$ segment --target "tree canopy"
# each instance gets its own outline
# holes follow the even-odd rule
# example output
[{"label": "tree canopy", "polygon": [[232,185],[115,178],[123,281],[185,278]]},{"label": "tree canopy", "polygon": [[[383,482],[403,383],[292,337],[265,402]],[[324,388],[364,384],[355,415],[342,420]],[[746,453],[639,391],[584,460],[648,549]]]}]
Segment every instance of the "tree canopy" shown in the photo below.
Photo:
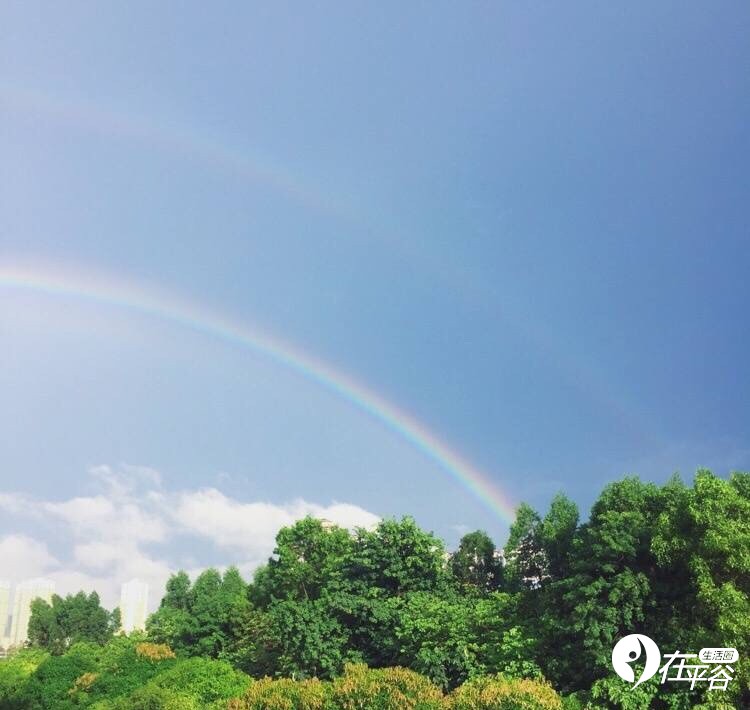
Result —
[{"label": "tree canopy", "polygon": [[64,597],[53,595],[50,603],[42,599],[32,600],[28,631],[29,644],[44,649],[56,654],[61,654],[73,644],[85,641],[104,645],[120,627],[120,613],[118,609],[110,612],[101,606],[98,594],[94,591],[87,595],[83,592]]}]

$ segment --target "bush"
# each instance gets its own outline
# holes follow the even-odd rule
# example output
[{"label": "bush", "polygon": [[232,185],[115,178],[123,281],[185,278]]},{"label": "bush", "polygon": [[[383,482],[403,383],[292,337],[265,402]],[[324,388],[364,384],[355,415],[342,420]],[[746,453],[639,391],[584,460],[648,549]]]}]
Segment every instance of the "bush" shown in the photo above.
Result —
[{"label": "bush", "polygon": [[148,685],[192,698],[201,709],[215,702],[229,699],[241,695],[247,688],[250,682],[249,677],[233,668],[226,662],[197,657],[179,661],[171,667],[153,678]]},{"label": "bush", "polygon": [[204,707],[197,704],[194,699],[189,696],[151,685],[137,690],[125,699],[121,700],[113,705],[113,710],[197,710]]},{"label": "bush", "polygon": [[[101,704],[106,707],[105,701],[113,701],[126,696],[145,685],[156,675],[165,671],[174,665],[174,654],[164,652],[163,648],[156,652],[151,652],[152,644],[141,644],[138,639],[122,635],[116,637],[101,650],[96,669],[96,679],[87,678],[90,682],[84,684],[81,677],[76,681],[77,693],[76,700],[83,705],[88,701]],[[144,653],[144,645],[148,650]]]},{"label": "bush", "polygon": [[175,654],[169,646],[165,644],[161,644],[146,642],[137,643],[136,650],[136,655],[146,658],[152,661],[158,661],[172,659],[176,658]]},{"label": "bush", "polygon": [[327,710],[326,700],[327,696],[325,684],[316,679],[297,681],[286,679],[273,680],[269,678],[264,678],[252,683],[242,698],[230,700],[228,704],[228,710]]},{"label": "bush", "polygon": [[415,672],[401,668],[371,669],[364,665],[346,665],[344,676],[332,680],[331,686],[331,710],[437,710],[443,707],[443,696],[441,690],[429,680]]},{"label": "bush", "polygon": [[448,697],[446,705],[449,710],[562,710],[563,706],[561,698],[550,685],[543,681],[523,679],[512,679],[498,675],[480,677],[466,683],[457,689]]},{"label": "bush", "polygon": [[6,660],[0,662],[0,710],[15,710],[24,706],[20,697],[27,682],[37,669],[49,656],[47,652],[35,649],[23,649],[14,653]]},{"label": "bush", "polygon": [[96,673],[97,663],[101,647],[91,643],[80,643],[72,646],[63,656],[49,656],[37,668],[17,694],[17,708],[40,710],[65,710],[78,707],[76,685],[76,681],[87,673]]}]

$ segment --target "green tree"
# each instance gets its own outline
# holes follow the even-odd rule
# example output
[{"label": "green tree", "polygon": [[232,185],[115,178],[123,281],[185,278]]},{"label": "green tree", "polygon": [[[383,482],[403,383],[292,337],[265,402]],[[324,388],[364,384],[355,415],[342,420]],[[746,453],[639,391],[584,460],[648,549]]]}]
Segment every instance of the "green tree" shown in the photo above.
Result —
[{"label": "green tree", "polygon": [[448,598],[425,592],[414,592],[401,597],[392,597],[389,601],[395,612],[394,617],[397,621],[394,633],[398,651],[394,659],[396,665],[407,667],[425,676],[442,688],[453,688],[479,672],[480,668],[477,658],[478,644],[472,630],[473,602],[456,595]]},{"label": "green tree", "polygon": [[255,654],[248,669],[257,674],[306,678],[318,677],[329,678],[341,672],[347,660],[352,660],[348,653],[349,632],[328,606],[325,598],[312,601],[302,601],[286,600],[274,602],[261,616],[256,616],[253,641]]},{"label": "green tree", "polygon": [[186,574],[181,572],[171,578],[167,585],[167,592],[159,608],[147,621],[147,630],[149,637],[156,642],[166,644],[182,655],[200,655],[212,658],[230,658],[236,651],[236,640],[244,617],[249,611],[248,588],[236,568],[230,567],[222,576],[216,569],[209,569],[201,573],[192,585]]},{"label": "green tree", "polygon": [[334,587],[340,582],[343,562],[351,552],[354,542],[348,531],[337,526],[325,526],[322,521],[311,517],[307,517],[292,525],[281,529],[277,535],[274,552],[267,565],[256,576],[251,593],[253,600],[261,607],[266,606],[274,600],[316,600],[324,589]]},{"label": "green tree", "polygon": [[154,676],[170,668],[175,662],[174,655],[161,648],[157,649],[162,653],[155,653],[153,645],[144,642],[146,636],[141,633],[134,633],[130,635],[117,635],[103,648],[98,656],[95,672],[97,676],[94,682],[79,693],[79,704],[85,704],[85,698],[94,703],[99,701],[103,702],[127,696],[150,681]]},{"label": "green tree", "polygon": [[71,693],[77,679],[87,673],[96,673],[98,657],[101,652],[101,647],[91,643],[78,643],[73,645],[63,654],[49,656],[37,667],[17,696],[20,702],[18,707],[27,710],[72,710],[78,706],[76,699]]},{"label": "green tree", "polygon": [[400,595],[413,591],[444,592],[449,587],[450,578],[446,562],[445,548],[443,542],[431,533],[420,530],[413,518],[405,517],[400,520],[384,520],[372,531],[361,529],[357,531],[354,548],[344,562],[345,581],[348,589],[367,596],[376,595],[385,596]]},{"label": "green tree", "polygon": [[522,600],[520,594],[510,594],[502,592],[496,592],[476,601],[471,614],[471,636],[476,645],[477,660],[482,673],[489,674],[502,673],[505,677],[520,678],[536,678],[542,675],[540,667],[536,661],[538,655],[538,641],[532,634],[531,625],[522,610]]},{"label": "green tree", "polygon": [[43,648],[55,654],[61,654],[74,643],[88,641],[104,645],[120,627],[120,610],[109,612],[101,606],[98,594],[92,591],[88,596],[82,591],[74,595],[63,597],[54,594],[50,604],[42,599],[35,599],[32,603],[28,631],[29,645]]},{"label": "green tree", "polygon": [[561,683],[564,690],[576,690],[589,687],[593,680],[608,674],[611,650],[618,637],[642,627],[653,604],[652,585],[654,562],[650,549],[654,520],[658,517],[661,499],[659,488],[631,477],[607,486],[593,506],[589,522],[578,529],[572,545],[571,573],[568,577],[551,584],[549,590],[541,596],[544,601],[542,616],[545,638],[546,673]]},{"label": "green tree", "polygon": [[455,578],[459,584],[471,590],[483,593],[497,589],[501,585],[503,568],[501,561],[498,557],[495,544],[486,532],[478,530],[463,536],[457,550],[451,557],[451,569]]},{"label": "green tree", "polygon": [[559,493],[552,500],[549,511],[536,527],[536,535],[538,542],[546,557],[548,578],[554,581],[564,578],[569,574],[573,542],[579,520],[579,513],[577,505],[563,494]]},{"label": "green tree", "polygon": [[522,588],[538,586],[548,575],[548,561],[539,539],[539,531],[541,520],[538,513],[525,503],[521,503],[516,512],[516,518],[510,529],[508,539],[504,548],[505,568],[505,587],[510,591],[516,591]]},{"label": "green tree", "polygon": [[663,508],[658,518],[651,545],[660,572],[656,610],[658,622],[677,648],[697,648],[721,644],[737,648],[740,653],[737,681],[728,693],[736,706],[750,706],[750,670],[746,660],[750,650],[750,474],[736,472],[726,481],[705,470],[698,470],[691,489],[675,477],[663,490]]}]

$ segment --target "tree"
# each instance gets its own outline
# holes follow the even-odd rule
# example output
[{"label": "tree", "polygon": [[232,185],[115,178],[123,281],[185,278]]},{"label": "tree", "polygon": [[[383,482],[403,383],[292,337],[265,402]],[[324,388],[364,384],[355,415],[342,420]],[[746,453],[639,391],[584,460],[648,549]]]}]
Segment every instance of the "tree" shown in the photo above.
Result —
[{"label": "tree", "polygon": [[579,523],[579,513],[577,505],[563,494],[559,492],[553,499],[548,512],[543,519],[536,527],[536,534],[539,545],[544,552],[547,563],[547,574],[549,579],[558,580],[567,576],[569,572],[573,541]]},{"label": "tree", "polygon": [[451,557],[451,569],[455,578],[459,584],[481,593],[485,593],[496,589],[501,585],[503,568],[493,541],[486,532],[478,530],[463,536],[457,550]]},{"label": "tree", "polygon": [[[225,701],[230,698],[240,696],[250,684],[250,680],[246,675],[235,670],[227,662],[203,658],[191,658],[177,661],[168,668],[151,679],[146,687],[156,689],[185,698],[192,702],[196,708],[206,708],[219,701]],[[226,707],[225,702],[220,707]]]},{"label": "tree", "polygon": [[260,674],[301,678],[330,678],[341,672],[346,662],[357,658],[348,654],[349,631],[330,610],[324,598],[311,601],[284,600],[273,603],[258,621],[254,643],[259,654],[255,657],[254,670]]},{"label": "tree", "polygon": [[507,677],[520,678],[536,678],[542,675],[540,667],[536,660],[538,656],[538,641],[533,635],[532,624],[525,612],[520,594],[510,594],[503,592],[496,592],[477,600],[472,610],[470,620],[472,638],[476,647],[477,662],[483,674],[493,674],[500,673]]},{"label": "tree", "polygon": [[472,623],[473,603],[456,595],[448,598],[425,592],[414,592],[401,597],[391,597],[389,603],[397,613],[393,615],[397,622],[394,633],[398,651],[390,665],[397,665],[409,668],[425,676],[443,689],[453,688],[479,672],[476,637],[472,633]]},{"label": "tree", "polygon": [[93,592],[88,595],[81,591],[75,595],[69,595],[64,598],[54,594],[50,604],[42,599],[35,599],[32,603],[28,631],[28,636],[30,645],[46,649],[55,654],[61,654],[74,643],[86,641],[104,645],[120,627],[120,614],[118,608],[111,612],[102,607],[97,593]]},{"label": "tree", "polygon": [[444,543],[432,534],[420,529],[413,518],[405,517],[399,521],[394,519],[381,521],[373,531],[361,529],[357,531],[353,550],[343,563],[346,588],[367,595],[383,596],[400,595],[413,591],[442,592],[448,589],[450,579],[447,568]]},{"label": "tree", "polygon": [[274,600],[316,600],[324,588],[332,588],[341,580],[343,562],[352,551],[354,541],[348,531],[337,526],[325,526],[321,520],[307,517],[290,526],[281,529],[277,535],[274,552],[267,565],[256,574],[250,594],[252,599],[261,607],[265,607]]},{"label": "tree", "polygon": [[208,569],[200,574],[192,585],[184,571],[174,575],[167,584],[167,592],[158,610],[147,621],[147,631],[150,638],[157,642],[167,644],[177,652],[186,655],[201,655],[211,658],[226,658],[235,651],[237,634],[243,618],[250,608],[246,584],[235,567],[230,567],[222,576],[216,569]]},{"label": "tree", "polygon": [[611,650],[618,637],[642,626],[653,603],[652,583],[654,564],[650,549],[654,520],[658,517],[661,497],[658,487],[631,477],[607,486],[593,506],[589,522],[579,528],[573,539],[569,576],[551,584],[544,594],[540,625],[543,633],[547,673],[567,690],[577,690],[589,687],[594,680],[608,674]]},{"label": "tree", "polygon": [[537,512],[525,503],[521,503],[516,512],[516,518],[510,529],[508,539],[504,548],[504,555],[506,564],[505,573],[506,588],[510,591],[516,591],[522,588],[538,586],[548,575],[548,561],[539,539],[540,518]]},{"label": "tree", "polygon": [[741,649],[733,700],[737,707],[750,706],[750,664],[746,661],[750,646],[750,474],[734,472],[728,480],[723,480],[706,470],[698,470],[691,489],[675,477],[662,490],[663,508],[658,518],[650,548],[658,566],[656,611],[659,623],[673,643],[686,648],[709,646],[718,638],[723,645]]}]

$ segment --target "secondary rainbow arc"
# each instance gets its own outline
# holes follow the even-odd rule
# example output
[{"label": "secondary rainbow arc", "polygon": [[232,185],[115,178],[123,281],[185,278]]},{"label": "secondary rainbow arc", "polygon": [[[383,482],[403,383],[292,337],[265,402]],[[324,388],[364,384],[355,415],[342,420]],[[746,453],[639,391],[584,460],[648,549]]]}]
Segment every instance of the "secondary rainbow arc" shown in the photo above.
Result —
[{"label": "secondary rainbow arc", "polygon": [[37,268],[0,266],[0,288],[25,290],[56,296],[75,297],[159,318],[211,337],[248,348],[316,383],[359,408],[410,443],[452,477],[495,514],[508,524],[515,519],[515,504],[490,478],[439,438],[417,419],[346,373],[274,336],[211,311],[168,293],[158,292],[138,284],[118,281],[112,276],[99,272],[91,274],[65,273]]}]

